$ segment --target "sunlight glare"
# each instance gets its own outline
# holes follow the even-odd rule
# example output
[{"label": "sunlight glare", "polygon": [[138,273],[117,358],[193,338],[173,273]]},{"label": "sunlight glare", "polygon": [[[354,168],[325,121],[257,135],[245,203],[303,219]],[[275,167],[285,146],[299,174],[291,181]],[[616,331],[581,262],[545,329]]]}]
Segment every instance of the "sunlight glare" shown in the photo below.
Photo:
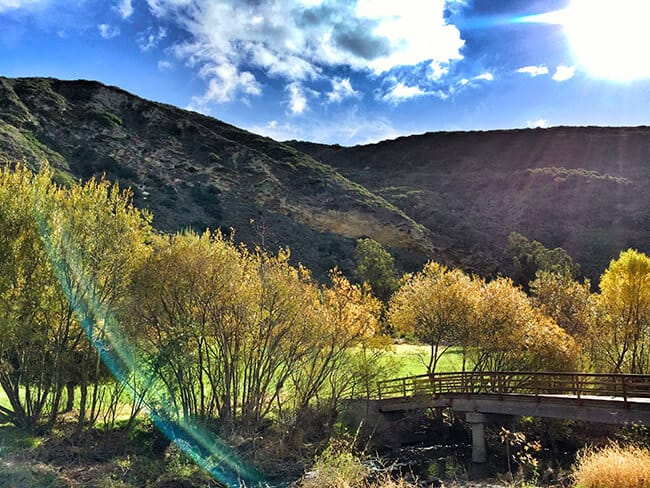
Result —
[{"label": "sunlight glare", "polygon": [[648,48],[650,44],[650,30],[647,25],[650,15],[650,3],[646,0],[574,0],[563,12],[563,24],[576,60],[591,76],[618,81],[631,81],[650,77],[650,64],[648,60]]}]

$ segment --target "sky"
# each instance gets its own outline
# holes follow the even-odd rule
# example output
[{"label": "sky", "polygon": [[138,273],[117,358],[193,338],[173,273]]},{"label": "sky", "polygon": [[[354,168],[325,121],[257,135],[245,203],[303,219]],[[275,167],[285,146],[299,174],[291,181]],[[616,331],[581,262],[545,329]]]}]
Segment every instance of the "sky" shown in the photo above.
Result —
[{"label": "sky", "polygon": [[644,23],[650,16],[650,3],[646,0],[101,0],[0,0],[0,77],[43,76],[65,79],[91,79],[120,87],[139,96],[200,112],[249,130],[280,140],[296,139],[343,145],[366,143],[429,131],[481,130],[570,125],[650,125],[650,31]]}]

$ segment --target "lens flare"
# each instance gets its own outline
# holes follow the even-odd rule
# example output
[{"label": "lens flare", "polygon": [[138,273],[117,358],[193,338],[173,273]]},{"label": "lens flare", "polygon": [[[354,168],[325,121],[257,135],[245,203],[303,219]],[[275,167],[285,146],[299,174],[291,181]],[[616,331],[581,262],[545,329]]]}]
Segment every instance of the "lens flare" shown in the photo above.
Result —
[{"label": "lens flare", "polygon": [[56,245],[51,229],[44,218],[38,216],[40,232],[57,278],[82,327],[104,363],[116,379],[122,383],[133,397],[140,399],[156,427],[181,449],[198,465],[221,483],[230,487],[270,487],[259,474],[240,460],[229,447],[209,431],[179,415],[173,399],[166,389],[147,388],[145,392],[139,385],[152,385],[155,381],[155,373],[140,360],[135,348],[122,329],[115,315],[97,299],[97,284],[85,272],[78,254],[68,239],[60,238],[61,244]]}]

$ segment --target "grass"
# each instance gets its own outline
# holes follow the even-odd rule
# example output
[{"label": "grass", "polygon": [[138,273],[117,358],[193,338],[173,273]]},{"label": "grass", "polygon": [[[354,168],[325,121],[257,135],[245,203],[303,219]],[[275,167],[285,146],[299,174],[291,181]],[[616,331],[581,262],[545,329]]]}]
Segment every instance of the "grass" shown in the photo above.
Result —
[{"label": "grass", "polygon": [[612,444],[601,450],[587,449],[579,455],[574,471],[575,488],[650,488],[650,449],[633,446],[624,447],[617,444]]},{"label": "grass", "polygon": [[[430,358],[430,347],[425,345],[401,344],[396,344],[393,351],[386,354],[382,360],[398,365],[395,371],[394,378],[424,374],[428,371],[426,367]],[[437,372],[443,372],[460,371],[462,367],[462,348],[458,347],[451,347],[441,358],[436,368]]]}]

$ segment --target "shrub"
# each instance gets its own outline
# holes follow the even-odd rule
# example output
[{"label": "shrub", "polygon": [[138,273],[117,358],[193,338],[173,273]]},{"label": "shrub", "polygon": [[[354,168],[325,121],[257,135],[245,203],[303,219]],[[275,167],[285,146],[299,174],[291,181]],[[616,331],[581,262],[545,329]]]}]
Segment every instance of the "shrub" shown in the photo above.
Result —
[{"label": "shrub", "polygon": [[650,488],[650,449],[638,447],[633,445],[624,447],[617,444],[612,444],[601,450],[596,450],[589,448],[580,453],[574,468],[575,488]]},{"label": "shrub", "polygon": [[343,440],[333,439],[325,450],[317,459],[312,472],[306,476],[301,484],[301,488],[315,488],[319,487],[328,488],[350,488],[361,485],[366,479],[369,473],[367,468],[359,457],[352,452],[352,447],[350,443]]}]

